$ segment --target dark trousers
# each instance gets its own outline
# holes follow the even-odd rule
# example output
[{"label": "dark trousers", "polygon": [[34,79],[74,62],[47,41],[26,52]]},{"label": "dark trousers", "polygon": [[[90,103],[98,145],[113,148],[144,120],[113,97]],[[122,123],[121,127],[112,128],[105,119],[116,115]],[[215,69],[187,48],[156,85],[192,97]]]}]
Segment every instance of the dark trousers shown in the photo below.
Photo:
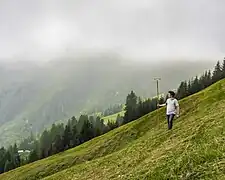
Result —
[{"label": "dark trousers", "polygon": [[168,129],[172,129],[173,123],[173,121],[175,114],[169,114],[171,115],[167,115]]}]

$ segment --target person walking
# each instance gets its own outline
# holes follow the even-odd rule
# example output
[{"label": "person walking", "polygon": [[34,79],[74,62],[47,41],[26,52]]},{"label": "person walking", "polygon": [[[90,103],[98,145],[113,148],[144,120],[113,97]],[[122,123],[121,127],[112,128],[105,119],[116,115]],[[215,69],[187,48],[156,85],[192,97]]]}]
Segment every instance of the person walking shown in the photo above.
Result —
[{"label": "person walking", "polygon": [[165,104],[158,104],[159,107],[167,106],[166,110],[166,114],[167,118],[168,128],[169,130],[172,129],[173,124],[173,120],[176,114],[177,117],[179,117],[179,105],[178,101],[175,97],[175,93],[173,91],[169,91],[168,94],[168,99],[167,99]]}]

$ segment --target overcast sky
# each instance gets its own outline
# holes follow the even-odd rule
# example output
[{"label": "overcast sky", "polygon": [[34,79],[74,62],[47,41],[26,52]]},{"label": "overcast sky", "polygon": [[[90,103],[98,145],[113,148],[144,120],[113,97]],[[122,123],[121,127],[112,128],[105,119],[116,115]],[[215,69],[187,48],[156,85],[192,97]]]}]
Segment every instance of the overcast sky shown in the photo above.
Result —
[{"label": "overcast sky", "polygon": [[84,50],[89,51],[105,49],[120,53],[125,57],[134,58],[148,58],[152,59],[157,58],[174,57],[178,58],[223,56],[225,52],[225,1],[223,0],[0,0],[0,58],[11,57],[29,57],[32,59],[43,59],[40,57],[52,57],[62,53],[77,52]]}]

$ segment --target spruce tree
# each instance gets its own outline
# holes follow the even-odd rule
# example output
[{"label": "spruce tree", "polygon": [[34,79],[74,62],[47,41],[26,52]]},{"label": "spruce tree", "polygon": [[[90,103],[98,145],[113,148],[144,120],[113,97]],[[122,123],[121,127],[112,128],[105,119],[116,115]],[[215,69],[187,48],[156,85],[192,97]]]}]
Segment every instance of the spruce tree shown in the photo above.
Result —
[{"label": "spruce tree", "polygon": [[54,154],[60,152],[62,152],[64,150],[64,146],[63,139],[60,135],[56,135],[53,145],[52,149],[54,150],[52,150]]},{"label": "spruce tree", "polygon": [[71,129],[73,128],[70,127],[70,123],[68,123],[65,128],[63,138],[64,149],[67,149],[71,147],[72,143],[72,134]]},{"label": "spruce tree", "polygon": [[12,146],[10,146],[7,150],[5,155],[5,159],[9,161],[11,161],[12,157]]},{"label": "spruce tree", "polygon": [[196,76],[194,80],[191,85],[191,94],[193,94],[201,90],[201,85],[200,85],[198,77]]},{"label": "spruce tree", "polygon": [[142,116],[150,112],[151,111],[151,107],[154,105],[151,105],[152,101],[151,103],[151,99],[148,99],[142,102]]},{"label": "spruce tree", "polygon": [[77,128],[79,132],[80,132],[83,126],[84,122],[88,120],[88,116],[86,115],[81,115],[79,118],[77,125]]},{"label": "spruce tree", "polygon": [[0,150],[0,174],[4,172],[4,170],[6,159],[6,150],[3,146]]},{"label": "spruce tree", "polygon": [[73,147],[78,146],[80,143],[79,137],[79,133],[77,129],[77,127],[75,124],[72,129],[72,143]]},{"label": "spruce tree", "polygon": [[5,163],[4,170],[4,172],[7,172],[13,169],[13,165],[12,161],[11,161],[7,159]]},{"label": "spruce tree", "polygon": [[141,97],[138,97],[137,105],[136,110],[136,114],[137,118],[142,116],[142,109],[143,111],[142,104],[143,106],[142,102]]},{"label": "spruce tree", "polygon": [[54,140],[55,136],[59,133],[58,130],[57,125],[56,127],[55,123],[53,123],[50,131],[51,141],[52,143]]},{"label": "spruce tree", "polygon": [[201,90],[205,88],[206,86],[206,77],[207,77],[205,73],[199,78],[199,89]]},{"label": "spruce tree", "polygon": [[212,83],[212,77],[210,69],[207,74],[207,87],[211,85]]},{"label": "spruce tree", "polygon": [[48,156],[50,156],[54,154],[53,145],[53,143],[51,143],[49,148],[48,151]]},{"label": "spruce tree", "polygon": [[182,81],[177,91],[177,98],[180,99],[181,99],[187,96],[188,94],[188,86],[186,81],[183,82]]},{"label": "spruce tree", "polygon": [[150,108],[148,112],[147,113],[151,112],[157,109],[157,98],[153,98],[152,100],[151,98],[150,104]]},{"label": "spruce tree", "polygon": [[187,91],[187,95],[191,95],[191,91],[192,85],[190,79],[188,82]]},{"label": "spruce tree", "polygon": [[94,136],[94,132],[95,134],[93,126],[89,121],[90,120],[85,120],[81,129],[80,134],[80,140],[82,143],[87,141],[93,138]]},{"label": "spruce tree", "polygon": [[13,147],[12,157],[12,161],[14,168],[16,168],[20,166],[21,161],[20,156],[18,152],[18,149],[16,143],[15,143]]},{"label": "spruce tree", "polygon": [[210,71],[206,71],[204,75],[204,88],[205,88],[211,85],[211,71],[209,70]]},{"label": "spruce tree", "polygon": [[93,124],[95,123],[95,121],[94,116],[89,116],[89,122]]},{"label": "spruce tree", "polygon": [[95,120],[94,128],[95,132],[95,136],[99,136],[99,135],[103,134],[104,130],[104,123],[102,122],[100,117],[98,115]]},{"label": "spruce tree", "polygon": [[48,151],[50,147],[52,140],[51,142],[51,137],[49,132],[46,130],[45,129],[40,138],[40,144],[41,154],[41,158],[44,158],[48,156]]},{"label": "spruce tree", "polygon": [[129,93],[126,99],[125,109],[124,122],[125,123],[127,123],[135,119],[136,119],[137,115],[136,116],[137,101],[137,97],[135,93],[133,92],[135,91],[131,91],[130,95]]},{"label": "spruce tree", "polygon": [[71,119],[71,127],[75,126],[77,124],[77,120],[74,115]]},{"label": "spruce tree", "polygon": [[31,151],[29,157],[29,163],[36,161],[39,159],[37,150],[35,149]]},{"label": "spruce tree", "polygon": [[225,59],[224,57],[222,68],[222,78],[225,78]]},{"label": "spruce tree", "polygon": [[214,83],[220,80],[221,78],[222,80],[222,72],[220,62],[218,61],[214,69],[212,77],[212,83]]},{"label": "spruce tree", "polygon": [[187,81],[184,81],[184,96],[185,98],[188,94],[188,86]]}]

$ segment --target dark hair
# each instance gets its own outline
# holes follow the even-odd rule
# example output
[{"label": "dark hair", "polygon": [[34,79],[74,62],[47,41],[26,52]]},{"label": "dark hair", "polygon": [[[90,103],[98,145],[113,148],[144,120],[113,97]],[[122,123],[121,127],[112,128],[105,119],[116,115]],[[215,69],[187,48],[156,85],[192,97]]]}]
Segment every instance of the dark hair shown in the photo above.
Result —
[{"label": "dark hair", "polygon": [[171,91],[168,91],[169,94],[173,97],[175,97],[175,92]]}]

